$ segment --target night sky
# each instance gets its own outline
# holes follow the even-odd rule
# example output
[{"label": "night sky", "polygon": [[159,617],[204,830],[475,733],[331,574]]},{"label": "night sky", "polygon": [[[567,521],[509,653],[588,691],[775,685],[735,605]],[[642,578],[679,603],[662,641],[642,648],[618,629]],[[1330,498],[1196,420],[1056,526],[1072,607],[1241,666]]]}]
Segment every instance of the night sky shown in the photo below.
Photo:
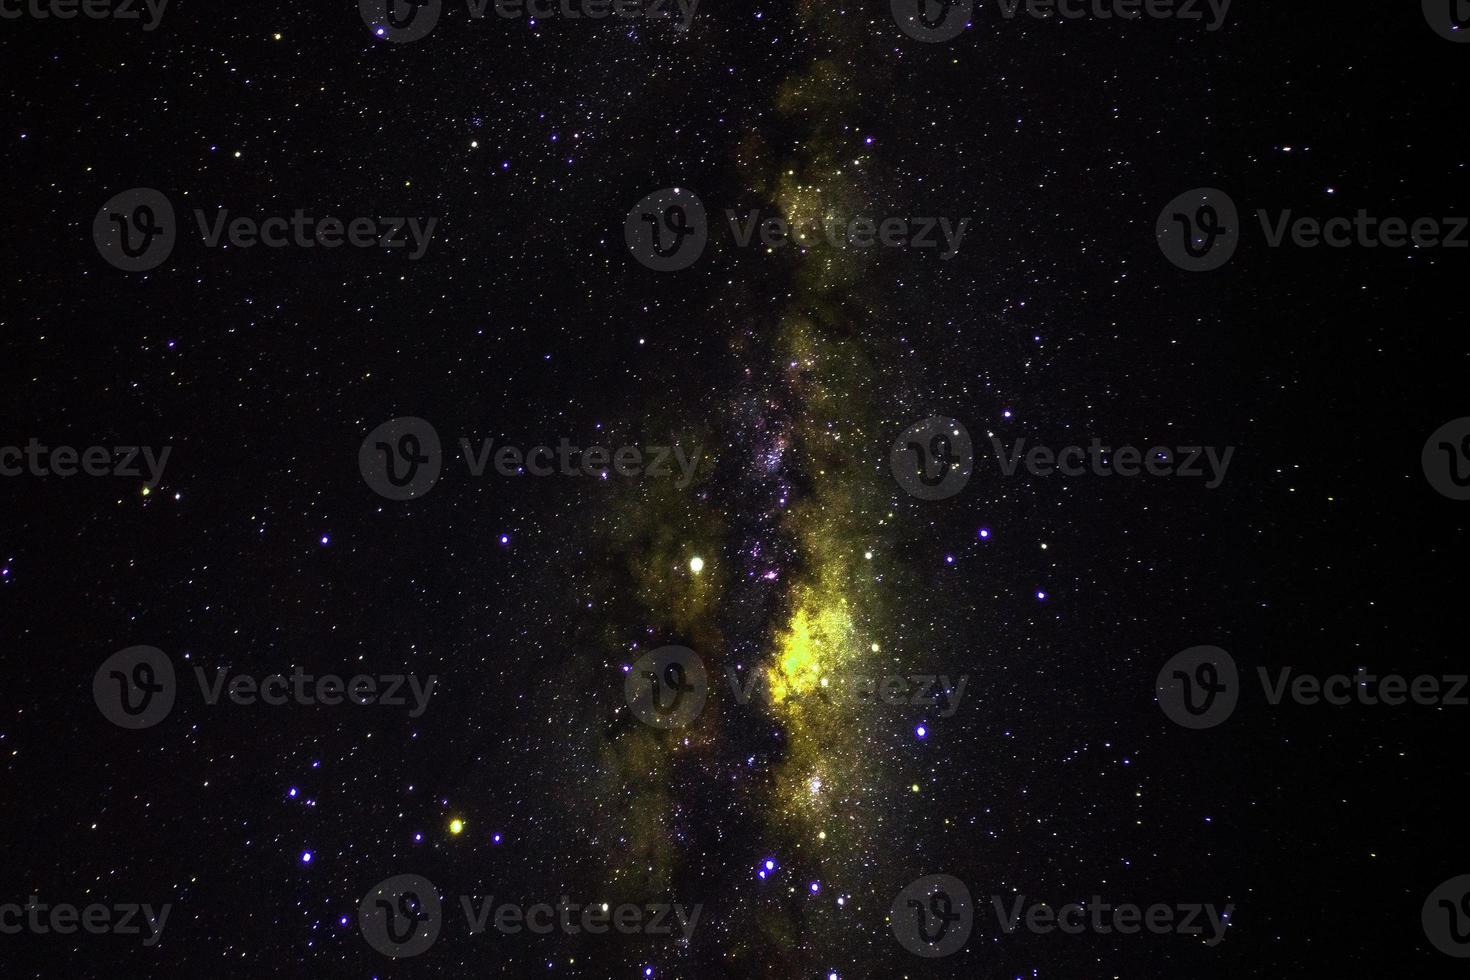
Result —
[{"label": "night sky", "polygon": [[[1448,234],[1469,210],[1465,98],[1470,55],[1450,0],[1363,5],[1241,0],[1200,20],[1037,17],[985,0],[943,41],[881,1],[711,0],[653,17],[473,16],[464,3],[412,11],[175,0],[154,20],[37,17],[54,0],[0,0],[5,221],[0,248],[0,975],[7,977],[494,977],[1048,980],[1457,976],[1470,952],[1470,879],[1439,908],[1440,888],[1470,871],[1463,806],[1468,705],[1271,702],[1258,674],[1454,676],[1470,671],[1457,621],[1465,602],[1470,450],[1464,245],[1270,245],[1279,217],[1434,219]],[[1223,934],[1004,931],[995,910],[1024,902],[1231,907]],[[678,907],[669,932],[472,930],[463,907],[558,905]],[[1201,646],[1225,651],[1239,670],[1238,705],[1218,726],[1178,725],[1156,685],[1174,656]],[[372,910],[385,880],[419,875],[442,906],[437,939],[411,957],[378,949]],[[292,673],[401,684],[402,704],[234,703],[228,686]],[[968,888],[967,941],[919,955],[904,938],[914,883],[938,874]],[[157,935],[7,926],[5,906],[169,906]],[[1116,473],[1126,447],[1231,451],[1220,478]],[[1098,471],[1005,473],[992,448],[1109,446]],[[1207,272],[1179,268],[1175,213],[1198,229],[1218,218],[1235,253]],[[651,269],[648,240],[684,242],[698,200],[704,250]],[[827,236],[857,218],[904,224],[868,248]],[[157,718],[107,710],[115,694],[168,687]],[[236,219],[280,219],[282,248],[230,240]],[[750,214],[789,221],[801,238],[739,241]],[[174,239],[153,261],[117,257],[147,225]],[[396,907],[411,931],[429,923],[421,896]],[[1448,913],[1459,927],[1446,951],[1429,920]]]}]

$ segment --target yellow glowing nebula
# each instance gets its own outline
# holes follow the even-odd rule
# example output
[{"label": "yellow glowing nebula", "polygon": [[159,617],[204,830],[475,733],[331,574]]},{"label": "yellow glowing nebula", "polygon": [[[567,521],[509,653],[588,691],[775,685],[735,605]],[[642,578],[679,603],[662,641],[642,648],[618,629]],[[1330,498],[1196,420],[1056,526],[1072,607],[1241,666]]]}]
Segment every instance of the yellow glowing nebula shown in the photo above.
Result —
[{"label": "yellow glowing nebula", "polygon": [[778,639],[778,657],[776,665],[767,672],[773,696],[778,703],[794,695],[805,694],[817,686],[825,686],[824,672],[842,652],[850,637],[853,625],[844,602],[815,609],[800,608],[792,618],[789,627]]},{"label": "yellow glowing nebula", "polygon": [[462,833],[465,825],[463,820],[457,818],[451,820],[449,824],[449,830],[452,835],[458,835]]}]

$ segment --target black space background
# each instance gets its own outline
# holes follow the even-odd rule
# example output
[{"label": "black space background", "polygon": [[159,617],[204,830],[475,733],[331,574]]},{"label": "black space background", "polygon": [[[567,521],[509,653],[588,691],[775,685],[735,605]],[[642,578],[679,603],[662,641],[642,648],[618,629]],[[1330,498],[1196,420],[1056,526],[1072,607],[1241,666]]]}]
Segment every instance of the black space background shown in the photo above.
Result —
[{"label": "black space background", "polygon": [[[629,260],[620,231],[629,206],[651,190],[680,183],[710,200],[751,202],[732,163],[734,146],[804,56],[787,3],[704,3],[689,38],[549,22],[537,32],[466,25],[457,5],[432,39],[396,48],[371,42],[352,4],[259,5],[176,0],[156,34],[110,23],[2,21],[4,232],[0,237],[0,443],[173,445],[163,487],[145,502],[132,481],[0,479],[0,692],[0,900],[175,902],[158,949],[111,937],[0,937],[5,976],[626,976],[643,959],[595,950],[548,972],[550,945],[458,942],[394,965],[336,922],[378,878],[414,869],[453,889],[552,897],[586,879],[570,855],[582,805],[551,761],[570,712],[554,710],[560,658],[588,633],[575,584],[602,491],[576,482],[472,484],[452,472],[414,508],[388,507],[358,477],[357,444],[381,420],[420,414],[443,432],[518,442],[594,438],[598,423],[637,435],[651,417],[713,418],[739,370],[716,299],[733,276],[762,296],[759,260],[717,249],[698,273],[658,277]],[[971,676],[974,726],[940,747],[946,779],[893,830],[913,869],[1043,896],[1100,890],[1139,901],[1233,900],[1237,923],[1223,946],[977,935],[964,955],[934,964],[894,955],[880,913],[839,973],[856,977],[1398,977],[1452,975],[1418,928],[1420,902],[1442,880],[1470,870],[1463,815],[1465,711],[1243,707],[1228,727],[1186,738],[1151,703],[1157,665],[1195,643],[1223,645],[1241,663],[1326,671],[1463,671],[1465,508],[1435,495],[1418,470],[1427,434],[1467,412],[1463,253],[1267,250],[1257,232],[1221,273],[1192,277],[1165,263],[1152,238],[1158,208],[1195,185],[1223,186],[1243,208],[1413,216],[1466,214],[1464,93],[1470,50],[1435,38],[1414,5],[1238,1],[1220,34],[1184,25],[1009,25],[928,47],[899,36],[880,3],[861,4],[894,87],[867,122],[905,213],[975,215],[965,251],[944,267],[900,255],[886,283],[896,317],[869,330],[902,341],[907,384],[924,393],[892,418],[953,414],[979,431],[1011,407],[1035,441],[1089,436],[1238,446],[1225,487],[1036,483],[1001,494],[977,480],[908,545],[915,583],[899,599],[913,628]],[[139,642],[240,670],[417,671],[445,676],[440,702],[420,721],[303,710],[272,719],[186,703],[155,733],[119,733],[90,704],[92,671],[111,652]],[[167,266],[145,277],[116,272],[92,248],[90,221],[103,200],[136,184],[162,189],[182,208],[441,216],[441,234],[421,263],[373,253],[209,252],[185,234]],[[717,950],[742,941],[713,931],[690,957],[659,959],[662,977],[722,976]],[[443,848],[444,800],[513,847]],[[750,883],[709,855],[709,881]],[[290,784],[319,802],[310,810],[283,800]]]}]

